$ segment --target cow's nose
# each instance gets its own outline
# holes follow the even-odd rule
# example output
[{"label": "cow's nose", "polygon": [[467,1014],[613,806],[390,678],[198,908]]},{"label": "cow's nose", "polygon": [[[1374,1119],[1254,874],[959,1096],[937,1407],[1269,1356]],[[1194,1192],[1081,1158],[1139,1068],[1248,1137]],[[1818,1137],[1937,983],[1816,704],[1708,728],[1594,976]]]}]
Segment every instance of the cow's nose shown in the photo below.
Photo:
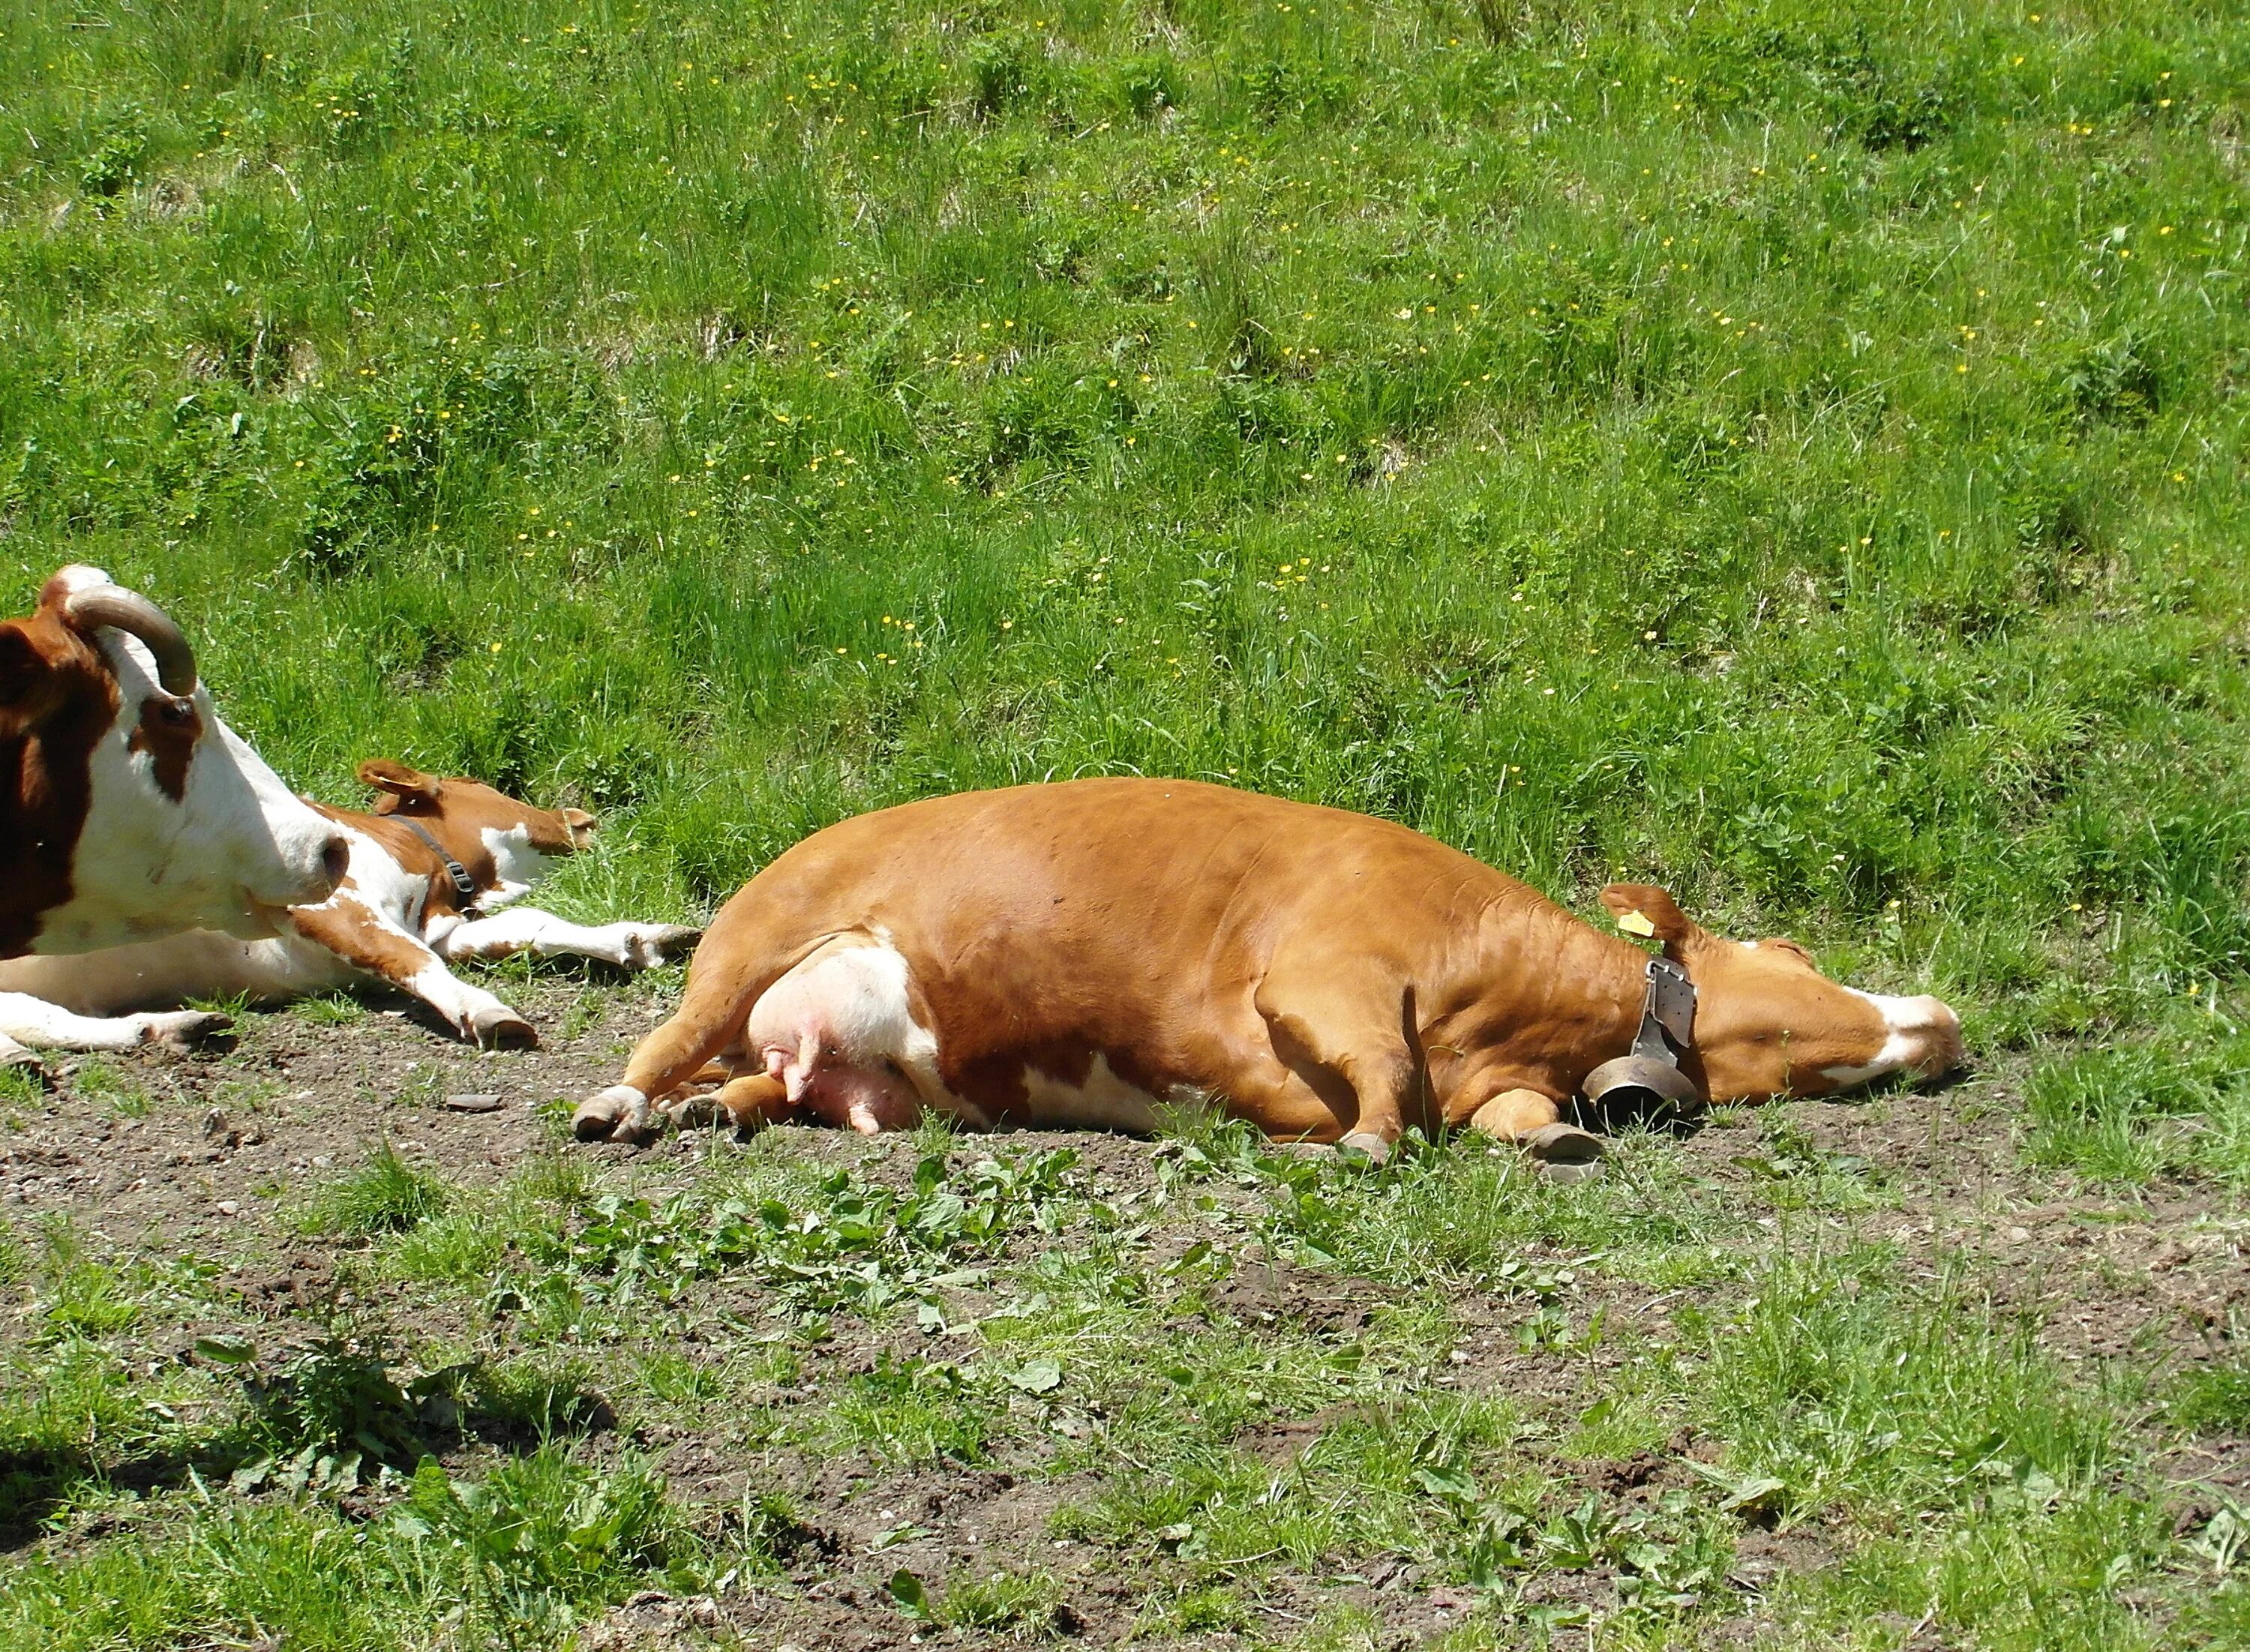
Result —
[{"label": "cow's nose", "polygon": [[349,843],[342,835],[331,835],[323,843],[321,853],[322,887],[313,901],[325,900],[342,881],[349,867]]}]

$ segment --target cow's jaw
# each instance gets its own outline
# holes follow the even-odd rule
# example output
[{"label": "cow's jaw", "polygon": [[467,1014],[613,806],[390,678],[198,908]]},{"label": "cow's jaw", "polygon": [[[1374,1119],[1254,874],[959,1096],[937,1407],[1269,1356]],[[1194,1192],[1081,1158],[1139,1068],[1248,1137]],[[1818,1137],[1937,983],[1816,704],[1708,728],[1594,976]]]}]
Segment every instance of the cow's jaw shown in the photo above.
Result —
[{"label": "cow's jaw", "polygon": [[487,904],[498,904],[521,897],[546,875],[550,858],[532,845],[530,829],[522,823],[505,828],[485,827],[480,830],[480,837],[493,861],[500,886]]},{"label": "cow's jaw", "polygon": [[291,792],[266,764],[218,719],[207,692],[199,687],[191,700],[201,733],[187,751],[152,749],[142,726],[143,710],[154,699],[170,700],[156,681],[154,661],[138,640],[106,630],[99,644],[117,679],[119,711],[90,754],[88,808],[72,864],[72,898],[45,914],[33,949],[44,953],[83,951],[190,928],[212,928],[252,940],[273,934],[281,908],[325,899],[342,871],[342,850],[331,827]]}]

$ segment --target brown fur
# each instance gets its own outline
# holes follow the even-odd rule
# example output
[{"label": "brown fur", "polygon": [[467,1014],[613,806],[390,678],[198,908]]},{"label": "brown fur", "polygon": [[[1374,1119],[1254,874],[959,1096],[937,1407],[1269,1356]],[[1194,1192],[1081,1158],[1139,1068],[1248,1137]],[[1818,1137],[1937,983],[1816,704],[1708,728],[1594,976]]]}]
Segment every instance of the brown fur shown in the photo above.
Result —
[{"label": "brown fur", "polygon": [[[909,963],[915,1020],[935,1034],[944,1084],[995,1122],[1030,1123],[1028,1074],[1080,1082],[1098,1054],[1125,1081],[1159,1098],[1179,1087],[1210,1092],[1273,1135],[1332,1141],[1351,1132],[1393,1141],[1405,1126],[1460,1125],[1511,1092],[1556,1100],[1575,1093],[1592,1067],[1628,1047],[1641,1014],[1646,954],[1630,942],[1599,933],[1526,886],[1432,839],[1387,822],[1194,782],[1118,778],[942,797],[846,821],[796,845],[753,881],[718,915],[696,957],[680,1011],[634,1052],[623,1083],[652,1100],[670,1094],[740,1035],[759,995],[828,937],[855,930],[887,939]],[[1819,976],[1799,948],[1744,948],[1704,933],[1659,890],[1618,885],[1605,894],[1614,911],[1642,910],[1701,992],[1698,1036],[1686,1069],[1714,1101],[1835,1089],[1820,1069],[1869,1063],[1888,1032],[1869,1002]],[[1933,1041],[1933,1061],[1957,1060],[1957,1035]]]},{"label": "brown fur", "polygon": [[91,801],[90,754],[121,709],[118,685],[99,651],[63,620],[67,589],[59,578],[47,583],[32,616],[0,624],[0,958],[25,955],[41,930],[41,915],[68,903],[73,895],[72,864]]}]

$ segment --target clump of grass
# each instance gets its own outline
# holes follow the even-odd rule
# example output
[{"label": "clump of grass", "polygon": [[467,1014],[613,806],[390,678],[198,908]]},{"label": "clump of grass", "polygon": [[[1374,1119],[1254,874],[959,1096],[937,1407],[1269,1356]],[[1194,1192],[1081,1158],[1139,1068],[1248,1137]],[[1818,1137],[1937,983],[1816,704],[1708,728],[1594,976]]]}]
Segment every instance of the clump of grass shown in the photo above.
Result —
[{"label": "clump of grass", "polygon": [[1068,1617],[1057,1623],[1063,1594],[1059,1581],[1043,1570],[992,1573],[954,1579],[935,1603],[931,1614],[938,1624],[967,1636],[1004,1641],[1050,1637],[1070,1627]]},{"label": "clump of grass", "polygon": [[2144,1181],[2158,1174],[2204,1169],[2226,1174],[2242,1167],[2230,1149],[2250,1123],[2250,1043],[2234,1039],[2211,1043],[2178,1038],[2070,1052],[2048,1060],[2034,1070],[2026,1090],[2029,1154],[2034,1163],[2066,1167],[2096,1181]]},{"label": "clump of grass", "polygon": [[0,1631],[17,1643],[89,1651],[131,1639],[170,1643],[276,1636],[292,1644],[355,1649],[397,1645],[445,1635],[498,1646],[556,1646],[576,1623],[641,1587],[682,1591],[707,1587],[719,1557],[667,1499],[660,1477],[633,1458],[595,1467],[552,1447],[498,1463],[483,1479],[457,1479],[431,1462],[416,1470],[404,1495],[371,1520],[345,1518],[330,1504],[304,1499],[190,1504],[146,1538],[61,1558],[38,1556],[18,1568],[0,1599]]},{"label": "clump of grass", "polygon": [[408,1164],[386,1138],[358,1171],[316,1189],[306,1204],[301,1221],[308,1232],[360,1237],[410,1232],[446,1211],[453,1195],[444,1181]]},{"label": "clump of grass", "polygon": [[307,995],[291,1004],[291,1013],[314,1027],[333,1028],[354,1024],[364,1019],[367,1014],[366,1007],[357,999],[344,992]]},{"label": "clump of grass", "polygon": [[47,1093],[46,1082],[38,1070],[20,1063],[0,1066],[0,1107],[9,1108],[11,1123],[17,1109],[28,1112],[44,1105]]},{"label": "clump of grass", "polygon": [[2227,1355],[2191,1367],[2178,1379],[2169,1397],[2168,1414],[2175,1424],[2190,1430],[2250,1435],[2250,1359],[2231,1349]]},{"label": "clump of grass", "polygon": [[39,1308],[52,1336],[99,1338],[120,1332],[140,1322],[143,1310],[141,1282],[129,1277],[126,1270],[90,1254],[77,1228],[65,1217],[52,1217],[41,1223],[45,1253],[39,1265]]},{"label": "clump of grass", "polygon": [[957,1366],[912,1357],[899,1359],[885,1349],[872,1369],[852,1378],[845,1392],[829,1407],[825,1423],[835,1445],[861,1450],[887,1463],[914,1463],[940,1461],[972,1464],[983,1462],[994,1423],[987,1404],[970,1388]]},{"label": "clump of grass", "polygon": [[99,1101],[117,1118],[144,1119],[150,1112],[151,1099],[147,1089],[136,1076],[107,1063],[87,1060],[72,1074],[72,1085],[80,1094]]},{"label": "clump of grass", "polygon": [[1739,1318],[1708,1328],[1708,1356],[1692,1379],[1699,1409],[1730,1446],[1724,1490],[1732,1500],[1785,1520],[1839,1516],[1867,1531],[1871,1539],[1839,1568],[1805,1585],[1808,1616],[1931,1608],[1948,1627],[1996,1645],[2132,1645],[2139,1632],[2116,1583],[2158,1552],[2165,1537],[2157,1501],[2119,1482],[2130,1457],[2120,1425],[2096,1394],[2067,1380],[2025,1327],[1998,1323],[1956,1275],[1925,1291],[1901,1278],[1878,1249],[1835,1257],[1783,1249],[1755,1279],[1756,1294]]}]

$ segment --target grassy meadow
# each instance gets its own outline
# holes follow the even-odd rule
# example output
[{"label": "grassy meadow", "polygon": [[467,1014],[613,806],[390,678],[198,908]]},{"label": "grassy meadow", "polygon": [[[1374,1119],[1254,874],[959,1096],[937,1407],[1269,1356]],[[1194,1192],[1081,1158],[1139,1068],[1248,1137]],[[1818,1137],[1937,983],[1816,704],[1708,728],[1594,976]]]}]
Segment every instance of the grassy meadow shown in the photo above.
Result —
[{"label": "grassy meadow", "polygon": [[[360,1284],[288,1358],[191,1251],[78,1217],[1,1205],[0,1628],[17,1645],[550,1646],[645,1589],[723,1600],[858,1566],[821,1548],[792,1451],[925,1476],[992,1463],[1062,1488],[1039,1537],[986,1575],[904,1567],[862,1609],[901,1634],[970,1642],[1119,1631],[1166,1644],[1389,1646],[1382,1556],[1464,1603],[1413,1638],[1488,1645],[2078,1648],[2250,1644],[2250,1306],[2217,1285],[2196,1335],[2066,1358],[2043,1329],[2068,1306],[1996,1286],[1988,1253],[1895,1220],[1929,1188],[2147,1225],[2241,1263],[2250,1168],[2250,572],[2243,389],[2250,367],[2250,18],[2218,3],[1584,5],[1577,0],[963,0],[963,4],[379,0],[329,12],[245,0],[0,2],[0,586],[13,613],[63,561],[99,562],[188,623],[225,713],[294,784],[340,802],[377,754],[601,811],[606,842],[557,881],[561,911],[699,918],[788,843],[843,816],[944,790],[1105,772],[1199,775],[1402,819],[1578,905],[1613,876],[1663,884],[1714,928],[1798,936],[1855,985],[1943,994],[1964,1008],[1979,1068],[1941,1116],[1983,1119],[2000,1167],[1972,1187],[1769,1115],[1731,1120],[1740,1154],[1632,1140],[1605,1181],[1551,1188],[1481,1150],[1438,1146],[1377,1172],[1269,1153],[1193,1120],[1128,1163],[944,1140],[699,1145],[663,1174],[556,1146],[481,1182],[375,1153],[273,1191],[272,1235],[328,1248]],[[673,1488],[640,1424],[724,1415],[746,1468],[725,1511]],[[1226,1296],[1248,1258],[1382,1293],[1346,1331]],[[1472,1391],[1468,1297],[1508,1305],[1495,1342],[1563,1386]],[[162,1119],[170,1079],[97,1062],[66,1081],[69,1103]],[[1063,1606],[1062,1551],[1113,1557],[1114,1613]],[[1556,1464],[1670,1463],[1631,1497]],[[1314,1428],[1287,1473],[1245,1441],[1281,1425]],[[986,1276],[984,1316],[956,1327],[940,1280]],[[1603,1337],[1605,1292],[1641,1316],[1631,1346]],[[1779,1554],[1761,1586],[1740,1582],[1747,1532]],[[768,1645],[733,1618],[662,1634]],[[4,1098],[19,1136],[62,1101]],[[435,1295],[443,1333],[383,1312]],[[2233,1467],[2183,1490],[2182,1452]]]}]

